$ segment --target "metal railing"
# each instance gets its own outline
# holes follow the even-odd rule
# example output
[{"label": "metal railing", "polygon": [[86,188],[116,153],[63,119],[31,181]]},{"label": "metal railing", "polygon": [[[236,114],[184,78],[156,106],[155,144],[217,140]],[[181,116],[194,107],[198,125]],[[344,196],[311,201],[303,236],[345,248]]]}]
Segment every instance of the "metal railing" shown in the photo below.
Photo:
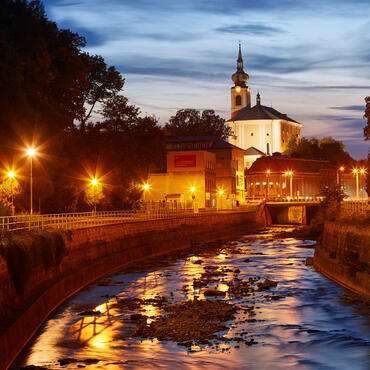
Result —
[{"label": "metal railing", "polygon": [[74,213],[21,215],[0,217],[0,230],[11,232],[36,229],[54,228],[63,229],[74,229],[105,225],[109,224],[124,223],[182,217],[196,217],[208,214],[213,214],[229,212],[246,212],[256,210],[259,206],[250,206],[232,210],[201,210],[195,213],[193,209],[182,209],[178,210],[162,209],[149,210],[145,211],[140,210],[134,211],[106,211],[92,212]]},{"label": "metal railing", "polygon": [[370,205],[367,200],[365,201],[343,201],[341,204],[341,214],[344,218],[345,217],[360,215],[369,215],[370,213]]}]

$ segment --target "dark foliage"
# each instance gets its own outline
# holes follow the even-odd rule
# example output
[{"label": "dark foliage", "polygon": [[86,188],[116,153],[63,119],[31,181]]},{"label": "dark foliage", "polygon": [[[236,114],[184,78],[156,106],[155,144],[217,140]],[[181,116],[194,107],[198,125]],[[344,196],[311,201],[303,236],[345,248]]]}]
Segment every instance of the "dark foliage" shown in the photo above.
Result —
[{"label": "dark foliage", "polygon": [[17,293],[20,295],[25,291],[32,275],[33,270],[46,271],[55,266],[59,266],[66,252],[66,249],[63,237],[60,232],[38,231],[30,233],[18,235],[16,234],[6,235],[1,238],[0,253],[6,261],[8,270]]},{"label": "dark foliage", "polygon": [[[159,166],[163,158],[165,147],[163,134],[154,117],[142,117],[138,108],[131,104],[120,93],[125,80],[113,66],[108,66],[100,55],[90,55],[82,50],[85,45],[85,39],[77,34],[65,29],[59,29],[55,23],[48,20],[41,1],[9,0],[0,2],[0,97],[2,104],[2,113],[0,117],[0,162],[16,168],[22,192],[15,199],[16,212],[29,211],[29,162],[24,152],[25,147],[32,145],[37,148],[37,155],[33,161],[34,210],[44,212],[87,211],[92,209],[85,196],[91,177],[98,177],[104,194],[97,208],[114,209],[134,207],[141,194],[134,185],[144,181],[150,168]],[[96,118],[100,113],[101,121],[96,123]]]},{"label": "dark foliage", "polygon": [[171,117],[165,127],[167,133],[171,136],[216,136],[222,139],[226,139],[228,135],[230,135],[230,130],[225,123],[225,120],[218,115],[212,110],[205,110],[201,113],[194,109],[182,109],[177,111],[175,115]]},{"label": "dark foliage", "polygon": [[283,153],[295,158],[299,158],[319,160],[327,160],[337,166],[352,166],[355,162],[348,153],[343,143],[330,137],[326,137],[320,140],[314,138],[297,140],[296,136],[289,139],[286,151]]}]

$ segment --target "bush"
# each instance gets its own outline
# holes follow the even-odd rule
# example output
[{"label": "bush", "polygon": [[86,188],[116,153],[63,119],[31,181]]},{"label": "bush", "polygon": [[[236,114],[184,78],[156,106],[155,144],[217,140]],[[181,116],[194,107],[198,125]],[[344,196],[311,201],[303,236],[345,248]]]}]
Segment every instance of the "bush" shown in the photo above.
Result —
[{"label": "bush", "polygon": [[47,271],[52,267],[59,266],[66,252],[66,248],[62,234],[57,231],[41,231],[29,232],[22,234],[7,234],[2,237],[0,243],[0,253],[6,261],[8,270],[17,293],[20,295],[25,291],[29,281],[32,279],[32,272],[39,270]]}]

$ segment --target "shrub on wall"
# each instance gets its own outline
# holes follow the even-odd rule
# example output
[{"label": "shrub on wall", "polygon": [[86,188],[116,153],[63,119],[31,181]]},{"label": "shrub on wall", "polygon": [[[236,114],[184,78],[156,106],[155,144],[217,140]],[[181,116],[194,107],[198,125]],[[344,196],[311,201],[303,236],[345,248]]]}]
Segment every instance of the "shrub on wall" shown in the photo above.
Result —
[{"label": "shrub on wall", "polygon": [[0,240],[0,253],[6,261],[8,270],[16,291],[19,295],[23,293],[32,277],[32,271],[47,271],[52,267],[59,266],[66,252],[66,248],[62,234],[58,231],[41,231],[31,232],[20,234],[6,234]]}]

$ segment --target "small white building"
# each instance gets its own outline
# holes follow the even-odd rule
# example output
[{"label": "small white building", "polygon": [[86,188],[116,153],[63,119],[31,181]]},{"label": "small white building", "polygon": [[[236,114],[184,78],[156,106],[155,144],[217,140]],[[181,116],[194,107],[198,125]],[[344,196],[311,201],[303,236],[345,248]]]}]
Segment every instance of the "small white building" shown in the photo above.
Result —
[{"label": "small white building", "polygon": [[258,153],[269,155],[275,152],[282,153],[285,149],[289,138],[293,136],[301,139],[301,130],[302,124],[271,107],[261,105],[261,97],[257,92],[256,105],[251,108],[251,103],[250,88],[246,84],[249,79],[248,74],[244,72],[242,55],[240,44],[237,64],[237,71],[233,74],[232,79],[235,85],[231,89],[231,118],[226,122],[234,133],[227,139],[230,143],[246,150],[245,159],[246,167],[249,167],[257,157]]}]

